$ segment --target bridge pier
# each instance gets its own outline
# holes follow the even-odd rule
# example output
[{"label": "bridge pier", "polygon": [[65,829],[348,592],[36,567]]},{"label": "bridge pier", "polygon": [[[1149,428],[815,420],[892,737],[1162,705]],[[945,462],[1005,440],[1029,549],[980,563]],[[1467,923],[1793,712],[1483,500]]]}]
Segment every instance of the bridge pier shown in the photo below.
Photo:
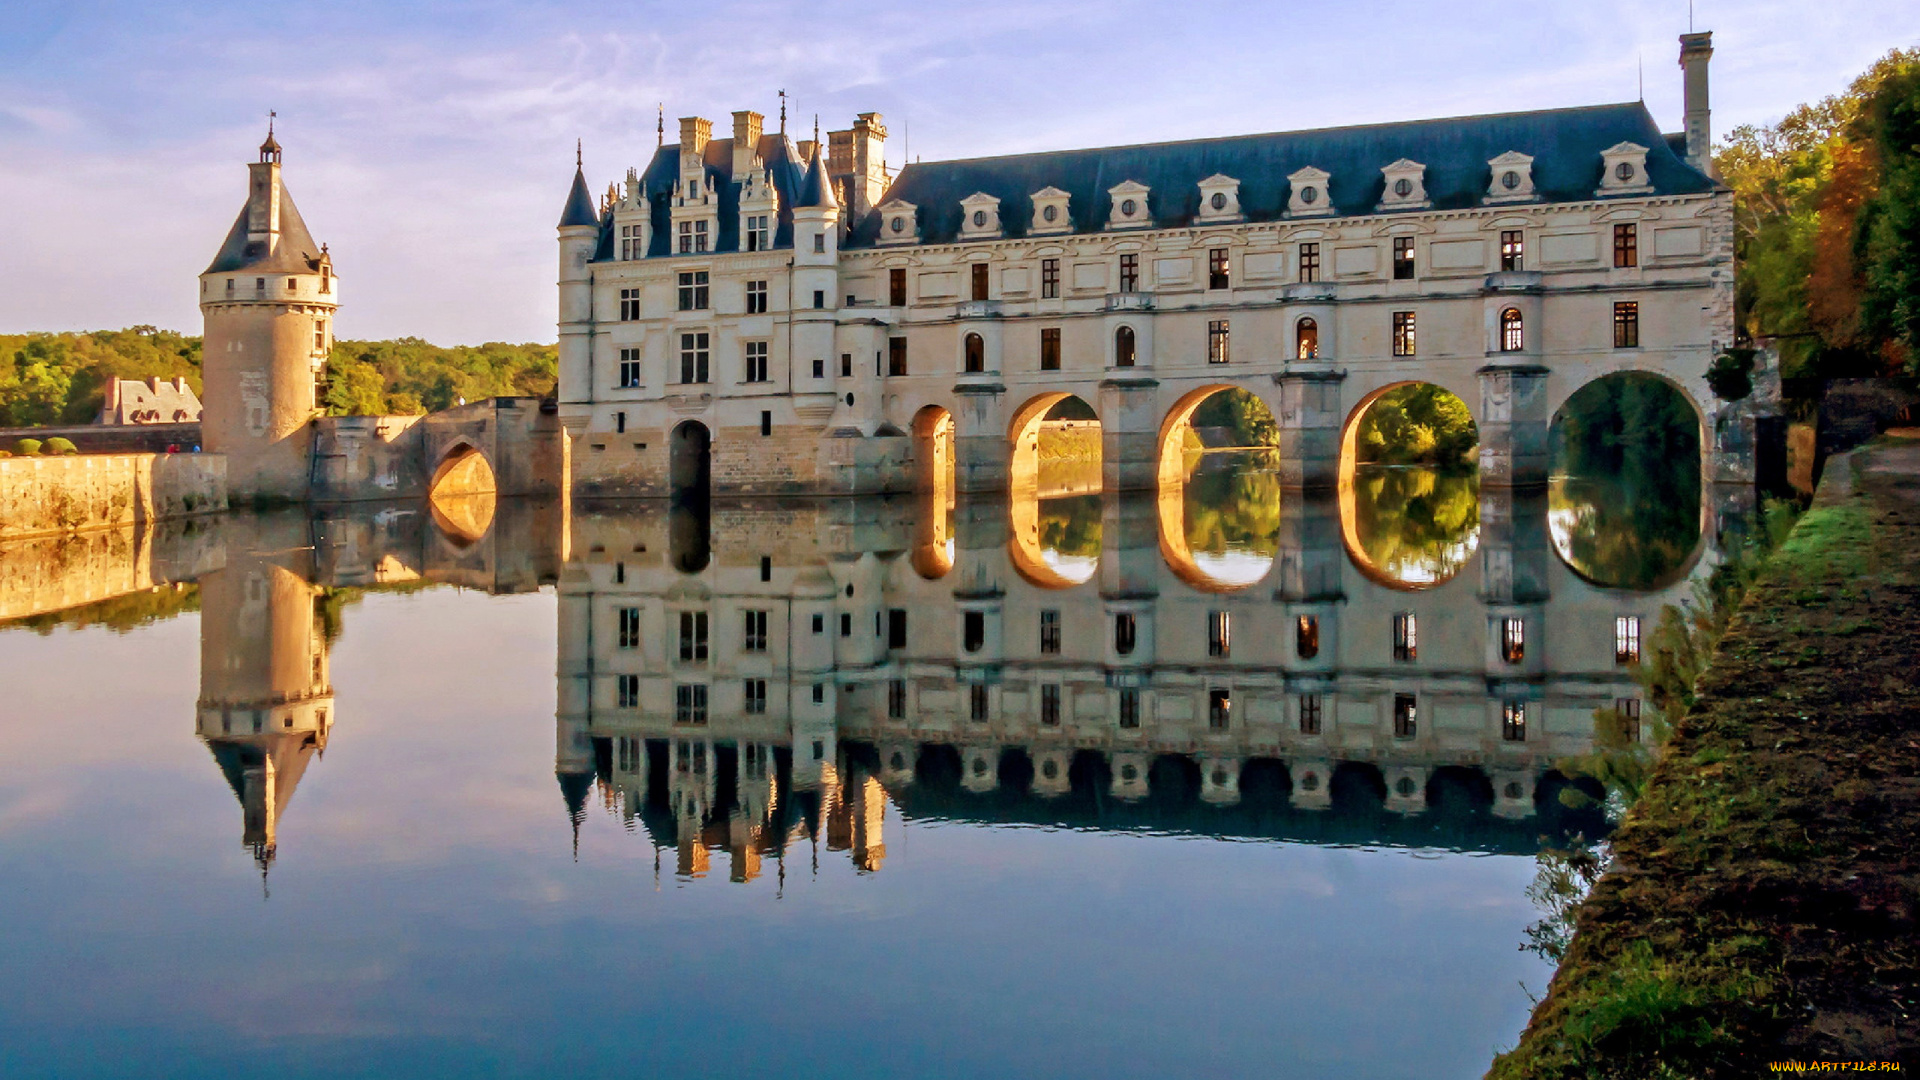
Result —
[{"label": "bridge pier", "polygon": [[1294,363],[1273,376],[1280,408],[1275,418],[1278,427],[1280,480],[1284,488],[1331,489],[1338,485],[1345,413],[1341,396],[1346,372],[1333,370],[1329,364]]},{"label": "bridge pier", "polygon": [[1103,487],[1110,492],[1155,490],[1159,482],[1159,438],[1162,419],[1156,379],[1142,375],[1111,375],[1101,382],[1097,410],[1101,420]]},{"label": "bridge pier", "polygon": [[1003,419],[998,415],[997,400],[1007,389],[999,382],[963,381],[954,387],[954,477],[956,492],[967,493],[1006,491],[1009,485],[1012,455],[1012,444]]},{"label": "bridge pier", "polygon": [[1549,414],[1547,388],[1548,368],[1537,364],[1490,364],[1478,370],[1481,389],[1481,416],[1478,424],[1480,481],[1481,488],[1544,487],[1547,480]]}]

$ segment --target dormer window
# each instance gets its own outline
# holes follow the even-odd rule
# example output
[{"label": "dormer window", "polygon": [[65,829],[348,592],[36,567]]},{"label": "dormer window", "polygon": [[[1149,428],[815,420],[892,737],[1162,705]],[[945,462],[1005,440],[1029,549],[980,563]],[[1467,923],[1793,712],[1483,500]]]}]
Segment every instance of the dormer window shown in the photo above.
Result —
[{"label": "dormer window", "polygon": [[977,192],[961,201],[963,217],[961,232],[962,239],[998,238],[1001,233],[1001,226],[998,199],[983,192]]},{"label": "dormer window", "polygon": [[1382,168],[1384,179],[1383,195],[1378,210],[1411,209],[1423,209],[1432,206],[1424,186],[1425,164],[1402,158]]},{"label": "dormer window", "polygon": [[1603,170],[1600,187],[1594,194],[1603,197],[1607,196],[1651,193],[1653,189],[1646,170],[1647,148],[1631,142],[1623,142],[1603,151]]},{"label": "dormer window", "polygon": [[1238,191],[1239,180],[1221,174],[1216,174],[1199,182],[1201,201],[1198,220],[1202,222],[1226,222],[1239,220],[1241,216]]},{"label": "dormer window", "polygon": [[1150,226],[1152,222],[1148,198],[1151,192],[1147,186],[1131,180],[1126,180],[1109,190],[1111,209],[1108,227],[1113,229],[1137,228]]},{"label": "dormer window", "polygon": [[770,215],[750,215],[745,219],[746,227],[744,231],[744,251],[761,251],[770,249]]},{"label": "dormer window", "polygon": [[681,221],[678,227],[679,245],[678,249],[681,254],[704,253],[709,250],[709,240],[708,221],[703,220]]},{"label": "dormer window", "polygon": [[620,229],[620,260],[628,261],[645,258],[644,225],[622,225]]},{"label": "dormer window", "polygon": [[1489,160],[1490,182],[1484,201],[1493,204],[1534,201],[1536,197],[1532,175],[1533,157],[1516,151],[1509,151]]},{"label": "dormer window", "polygon": [[1335,211],[1328,193],[1329,172],[1309,166],[1288,175],[1290,193],[1287,214],[1291,217],[1331,216]]},{"label": "dormer window", "polygon": [[1070,197],[1068,193],[1052,186],[1048,186],[1030,195],[1034,210],[1029,232],[1033,234],[1050,234],[1070,232],[1072,227],[1068,211]]},{"label": "dormer window", "polygon": [[877,241],[881,246],[913,243],[917,239],[916,230],[917,206],[895,199],[882,204],[879,208],[883,224]]}]

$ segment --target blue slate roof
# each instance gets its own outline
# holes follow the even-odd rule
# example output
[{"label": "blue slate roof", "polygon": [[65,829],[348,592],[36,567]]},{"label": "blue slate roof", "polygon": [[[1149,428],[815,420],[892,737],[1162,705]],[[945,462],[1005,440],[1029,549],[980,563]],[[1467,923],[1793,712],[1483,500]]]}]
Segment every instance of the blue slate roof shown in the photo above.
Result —
[{"label": "blue slate roof", "polygon": [[[775,248],[792,246],[791,211],[803,186],[805,162],[792,142],[782,133],[763,134],[755,149],[770,173],[780,201],[772,244]],[[651,206],[652,238],[648,253],[651,258],[671,254],[671,204],[679,179],[679,144],[660,145],[639,178]],[[718,230],[713,250],[720,253],[738,251],[740,185],[732,181],[733,138],[709,140],[702,157],[706,177],[719,194]],[[616,250],[612,215],[606,216],[594,260],[613,260]]]},{"label": "blue slate roof", "polygon": [[592,195],[588,188],[582,171],[578,167],[558,227],[563,228],[575,226],[596,226],[600,224]]},{"label": "blue slate roof", "polygon": [[838,204],[833,194],[832,186],[827,179],[824,166],[824,154],[817,149],[806,174],[796,206],[812,208],[836,208]]},{"label": "blue slate roof", "polygon": [[[1023,237],[1032,219],[1032,193],[1050,185],[1070,193],[1070,218],[1076,232],[1101,231],[1110,215],[1108,188],[1130,179],[1151,187],[1148,206],[1157,228],[1181,227],[1193,221],[1200,207],[1199,181],[1217,173],[1238,179],[1241,211],[1251,221],[1281,218],[1289,197],[1287,176],[1309,165],[1329,172],[1331,201],[1340,215],[1373,214],[1385,188],[1382,167],[1403,158],[1426,164],[1425,186],[1436,210],[1478,207],[1492,180],[1489,160],[1511,150],[1532,156],[1534,185],[1543,202],[1590,201],[1601,180],[1603,151],[1623,141],[1648,147],[1647,176],[1659,195],[1711,191],[1715,182],[1685,162],[1641,102],[1621,104],[912,164],[903,168],[881,203],[898,198],[917,206],[923,243],[954,242],[962,224],[961,200],[978,191],[998,198],[1006,236]],[[873,245],[880,229],[877,210],[856,224],[848,247]]]},{"label": "blue slate roof", "polygon": [[320,264],[321,249],[312,237],[282,180],[275,179],[280,189],[280,233],[278,246],[271,252],[266,251],[263,243],[249,242],[248,204],[244,202],[235,221],[204,274],[246,271],[273,273],[299,273],[317,270]]}]

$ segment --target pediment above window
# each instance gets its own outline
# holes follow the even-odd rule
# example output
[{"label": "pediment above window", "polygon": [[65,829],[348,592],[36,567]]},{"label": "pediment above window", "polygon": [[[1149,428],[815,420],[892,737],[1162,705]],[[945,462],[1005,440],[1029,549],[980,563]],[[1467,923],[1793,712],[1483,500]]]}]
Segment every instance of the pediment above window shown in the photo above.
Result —
[{"label": "pediment above window", "polygon": [[1288,216],[1294,218],[1331,216],[1335,211],[1329,193],[1330,173],[1309,165],[1288,175],[1289,189]]},{"label": "pediment above window", "polygon": [[1143,228],[1153,224],[1149,203],[1150,188],[1129,178],[1109,189],[1110,205],[1109,229]]}]

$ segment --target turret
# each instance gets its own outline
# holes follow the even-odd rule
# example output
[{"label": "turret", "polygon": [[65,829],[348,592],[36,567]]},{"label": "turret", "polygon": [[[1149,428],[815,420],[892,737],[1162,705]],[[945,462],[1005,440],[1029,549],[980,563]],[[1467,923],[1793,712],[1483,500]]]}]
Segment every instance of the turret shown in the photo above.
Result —
[{"label": "turret", "polygon": [[207,451],[226,455],[230,493],[236,499],[259,496],[299,499],[307,496],[313,421],[332,338],[332,318],[338,306],[338,282],[327,249],[315,243],[286,189],[282,175],[282,149],[270,129],[256,162],[249,165],[248,199],[214,259],[200,279],[200,302],[204,323],[203,370],[203,443]]},{"label": "turret", "polygon": [[[576,151],[576,173],[558,225],[559,261],[558,294],[559,309],[558,394],[564,421],[576,421],[583,426],[589,415],[584,406],[592,401],[591,354],[594,317],[592,302],[592,262],[600,231],[600,220],[584,175],[580,152]],[[573,402],[583,407],[577,418],[563,407]],[[576,436],[582,433],[569,423],[569,432]]]}]

